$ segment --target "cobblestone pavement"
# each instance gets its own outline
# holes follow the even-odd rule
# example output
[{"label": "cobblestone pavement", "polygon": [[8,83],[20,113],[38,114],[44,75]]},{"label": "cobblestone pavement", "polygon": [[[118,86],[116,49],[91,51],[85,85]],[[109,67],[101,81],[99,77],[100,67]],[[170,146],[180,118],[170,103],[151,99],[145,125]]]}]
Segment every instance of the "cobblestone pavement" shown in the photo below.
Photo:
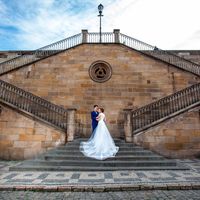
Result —
[{"label": "cobblestone pavement", "polygon": [[131,200],[182,200],[200,200],[200,190],[190,190],[188,191],[184,190],[180,191],[176,190],[167,191],[163,190],[158,190],[154,191],[135,191],[113,192],[105,192],[101,193],[83,192],[85,193],[79,192],[32,192],[28,191],[22,192],[24,191],[16,192],[18,191],[13,192],[9,192],[5,191],[4,192],[0,192],[0,200],[39,200],[37,199],[46,200],[66,200],[64,199],[71,200],[116,200],[114,199],[119,200],[121,199],[126,200],[132,199]]},{"label": "cobblestone pavement", "polygon": [[16,165],[17,162],[0,162],[0,185],[4,185],[9,184],[9,185],[16,184],[20,183],[20,184],[54,185],[59,185],[68,184],[72,185],[74,184],[85,185],[86,183],[99,184],[128,183],[160,183],[165,182],[163,183],[190,182],[200,182],[200,162],[199,158],[194,160],[186,160],[182,161],[185,165],[189,166],[191,170],[175,170],[157,171],[159,170],[151,171],[113,171],[85,172],[78,172],[74,171],[62,172],[50,172],[46,171],[40,172],[9,172],[8,170],[9,166]]},{"label": "cobblestone pavement", "polygon": [[[77,191],[75,192],[84,191],[88,192],[87,188],[92,188],[91,192],[92,191],[98,191],[98,192],[120,190],[129,190],[134,189],[138,190],[151,189],[200,189],[200,159],[196,159],[192,160],[178,160],[191,169],[189,170],[185,170],[147,171],[121,171],[81,172],[72,171],[66,172],[47,172],[49,171],[41,172],[8,172],[9,167],[17,164],[19,162],[10,162],[0,161],[0,190],[5,190],[6,188],[10,190],[30,190],[39,191],[44,190],[59,191],[59,187],[61,191]],[[110,188],[109,190],[105,189]]]}]

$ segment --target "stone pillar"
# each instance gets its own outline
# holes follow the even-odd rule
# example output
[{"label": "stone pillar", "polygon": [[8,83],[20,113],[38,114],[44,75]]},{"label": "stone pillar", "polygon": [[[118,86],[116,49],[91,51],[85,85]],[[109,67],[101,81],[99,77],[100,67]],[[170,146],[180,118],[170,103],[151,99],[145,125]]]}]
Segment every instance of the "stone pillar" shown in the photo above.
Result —
[{"label": "stone pillar", "polygon": [[114,33],[115,44],[116,43],[120,43],[119,35],[120,33],[120,29],[114,29],[113,33]]},{"label": "stone pillar", "polygon": [[76,127],[75,120],[75,115],[76,109],[68,109],[67,122],[67,142],[75,140],[74,139]]},{"label": "stone pillar", "polygon": [[86,29],[82,30],[82,43],[87,43],[88,31],[89,30]]},{"label": "stone pillar", "polygon": [[124,109],[124,125],[125,137],[125,141],[128,142],[133,142],[133,132],[132,134],[133,130],[133,126],[132,113],[132,111],[131,113],[132,109]]}]

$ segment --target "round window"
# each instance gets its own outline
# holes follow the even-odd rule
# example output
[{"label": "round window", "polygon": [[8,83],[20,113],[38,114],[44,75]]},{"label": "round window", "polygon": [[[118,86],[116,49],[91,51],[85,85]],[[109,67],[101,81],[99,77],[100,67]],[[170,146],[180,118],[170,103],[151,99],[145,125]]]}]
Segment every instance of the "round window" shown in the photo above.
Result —
[{"label": "round window", "polygon": [[108,63],[104,61],[95,61],[97,62],[92,63],[89,69],[89,74],[92,80],[96,82],[100,82],[101,83],[107,81],[111,78],[112,74],[112,69],[109,63]]}]

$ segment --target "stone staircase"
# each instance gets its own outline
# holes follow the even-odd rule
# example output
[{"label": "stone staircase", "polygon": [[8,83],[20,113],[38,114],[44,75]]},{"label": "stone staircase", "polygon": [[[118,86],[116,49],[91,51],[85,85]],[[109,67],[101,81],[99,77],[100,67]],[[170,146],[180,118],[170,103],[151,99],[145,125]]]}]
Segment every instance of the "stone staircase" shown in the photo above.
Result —
[{"label": "stone staircase", "polygon": [[[79,146],[80,140],[76,140],[56,149],[51,150],[45,154],[33,160],[28,160],[23,162],[17,166],[10,168],[10,170],[25,171],[73,171],[112,170],[166,170],[187,169],[183,166],[179,166],[174,160],[168,160],[150,151],[134,145],[126,143],[116,138],[115,142],[120,147],[120,151],[115,158],[109,159],[102,161],[95,160],[84,157],[79,151]],[[165,120],[173,117],[192,108],[200,105],[200,82],[189,87],[135,110],[132,110],[128,115],[131,122],[129,125],[131,136],[151,127]],[[31,117],[61,130],[66,133],[70,129],[67,125],[67,121],[69,117],[69,110],[63,108],[13,85],[0,79],[0,103]],[[35,62],[79,45],[86,43],[96,43],[96,34],[90,33],[85,37],[82,33],[41,48],[34,51],[32,55],[23,55],[4,62],[0,64],[0,76],[18,68],[29,65]],[[102,38],[112,37],[110,41],[105,40],[103,43],[117,43],[138,51],[146,55],[193,74],[200,77],[200,66],[180,57],[166,52],[144,43],[135,39],[122,34],[117,36],[112,33],[104,33]],[[84,38],[89,38],[86,42]]]},{"label": "stone staircase", "polygon": [[164,97],[158,100],[139,108],[134,110],[128,111],[127,116],[127,118],[129,114],[130,118],[130,126],[128,127],[131,127],[129,131],[132,134],[136,134],[140,132],[156,125],[164,121],[182,113],[186,112],[191,109],[199,106],[200,104],[200,83],[197,83],[193,85],[176,92],[170,95]]},{"label": "stone staircase", "polygon": [[141,147],[130,143],[127,143],[123,140],[115,139],[115,144],[121,148],[115,158],[112,158],[102,161],[97,160],[85,157],[79,150],[79,145],[81,140],[82,141],[86,139],[76,139],[75,141],[67,143],[65,146],[61,146],[51,150],[35,159],[31,160],[27,160],[22,162],[16,166],[10,168],[10,171],[104,171],[127,170],[184,170],[188,169],[184,166],[181,166],[174,160],[167,159],[163,157]]},{"label": "stone staircase", "polygon": [[17,110],[22,114],[33,118],[36,119],[41,122],[45,123],[62,131],[65,132],[67,131],[67,121],[69,113],[69,109],[66,109],[60,106],[46,100],[29,92],[17,87],[16,86],[2,80],[0,80],[0,105],[2,102],[2,104],[7,106],[12,109]]}]

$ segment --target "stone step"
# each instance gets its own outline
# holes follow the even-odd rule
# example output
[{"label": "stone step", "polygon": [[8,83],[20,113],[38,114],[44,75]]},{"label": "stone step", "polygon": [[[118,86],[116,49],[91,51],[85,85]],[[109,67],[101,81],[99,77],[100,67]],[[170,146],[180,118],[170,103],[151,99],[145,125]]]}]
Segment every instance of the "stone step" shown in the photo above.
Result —
[{"label": "stone step", "polygon": [[[79,139],[75,139],[74,141],[66,143],[69,144],[67,143],[71,144],[69,143],[75,143],[73,144],[78,143],[79,143],[83,141],[88,141],[89,138],[77,138]],[[113,139],[115,143],[126,143],[125,140],[117,138],[115,138]]]},{"label": "stone step", "polygon": [[[113,158],[109,158],[106,160],[114,160],[112,161],[123,160],[130,161],[130,160],[134,161],[135,160],[162,160],[166,159],[161,156],[153,155],[125,155],[119,156],[121,155],[115,155],[117,156]],[[46,160],[92,160],[94,159],[90,158],[80,155],[81,156],[75,155],[54,155],[48,154],[50,155],[45,155],[44,158]]]},{"label": "stone step", "polygon": [[[144,149],[142,147],[134,145],[135,144],[127,143],[115,143],[116,146],[123,147],[131,147]],[[57,147],[58,148],[73,147],[79,147],[80,145],[80,143],[68,143],[65,145]]]},{"label": "stone step", "polygon": [[[138,146],[133,144],[134,143],[127,143],[124,141],[125,142],[118,141],[116,142],[114,142],[116,146],[122,145],[123,147],[124,145],[127,146],[125,145],[130,146]],[[73,143],[72,142],[66,143],[65,146],[69,146],[72,145],[77,146],[78,145],[79,146],[81,142],[84,142],[82,141],[77,141]]]},{"label": "stone step", "polygon": [[[128,150],[124,151],[120,150],[117,154],[118,155],[153,155],[154,153],[150,151],[146,150],[139,150],[141,151],[137,150],[138,151],[134,150],[136,151]],[[47,154],[58,155],[80,155],[84,156],[83,155],[79,150],[72,150],[68,149],[70,150],[57,150],[51,151]]]},{"label": "stone step", "polygon": [[67,161],[59,160],[35,160],[27,161],[23,164],[26,166],[34,166],[32,165],[41,166],[52,166],[56,167],[61,166],[76,166],[83,167],[81,166],[96,167],[120,167],[125,167],[123,166],[131,167],[150,166],[176,166],[176,162],[172,160],[146,160],[130,161],[112,160],[104,160],[102,161],[93,159],[91,160],[65,160]]},{"label": "stone step", "polygon": [[31,165],[29,166],[20,166],[10,167],[10,171],[90,171],[88,172],[95,171],[111,171],[130,170],[169,170],[188,170],[188,168],[183,166],[151,166],[129,167],[130,166],[122,167],[113,167],[107,166],[102,167],[96,166],[97,167],[79,166],[55,166],[57,167],[51,166],[35,166]]},{"label": "stone step", "polygon": [[[72,150],[70,151],[79,150],[79,146],[62,146],[57,148],[56,147],[56,151],[65,151]],[[144,149],[140,147],[131,147],[121,146],[120,149],[120,151],[132,151],[139,150],[139,151]]]},{"label": "stone step", "polygon": [[[82,141],[88,141],[89,138],[78,138],[73,141],[68,143],[74,143]],[[113,138],[114,142],[125,142],[125,140],[123,139],[117,138]]]}]

